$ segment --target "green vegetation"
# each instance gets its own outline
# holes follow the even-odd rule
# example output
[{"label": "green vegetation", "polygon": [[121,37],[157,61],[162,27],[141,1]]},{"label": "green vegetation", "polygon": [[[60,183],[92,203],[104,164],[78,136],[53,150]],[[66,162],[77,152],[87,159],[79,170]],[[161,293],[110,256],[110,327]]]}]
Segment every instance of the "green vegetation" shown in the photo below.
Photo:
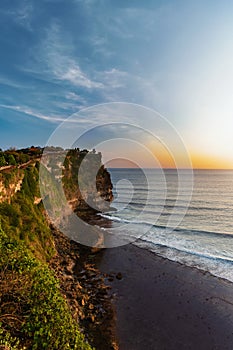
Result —
[{"label": "green vegetation", "polygon": [[68,307],[60,292],[58,283],[46,264],[36,259],[25,245],[16,240],[10,238],[0,230],[0,247],[1,251],[0,262],[0,271],[1,275],[0,290],[1,303],[0,328],[0,343],[11,345],[13,350],[15,346],[18,346],[33,349],[45,349],[50,350],[62,349],[66,350],[71,349],[90,349],[89,345],[85,343],[82,335],[80,334],[77,323],[73,320]]},{"label": "green vegetation", "polygon": [[[55,252],[52,235],[44,214],[44,209],[41,203],[35,205],[35,198],[40,198],[39,187],[39,163],[34,163],[23,169],[13,169],[9,172],[1,172],[1,179],[6,187],[16,179],[23,178],[21,189],[12,197],[10,202],[4,202],[0,203],[0,294],[0,345],[10,350],[36,349],[59,350],[91,349],[80,332],[77,322],[72,318],[70,309],[60,291],[58,282],[47,264]],[[3,151],[5,161],[13,163],[13,157],[18,166],[16,152],[14,149],[9,155]],[[27,155],[23,151],[21,155]]]},{"label": "green vegetation", "polygon": [[[21,176],[24,175],[21,190],[12,197],[10,203],[4,202],[0,203],[0,217],[3,230],[11,237],[18,240],[23,240],[24,244],[38,257],[42,260],[47,260],[52,256],[54,252],[50,230],[43,214],[44,210],[42,204],[34,205],[34,197],[40,197],[38,179],[39,176],[38,171],[38,164],[35,166],[29,166],[25,169],[20,171]],[[1,175],[6,178],[5,185],[9,182],[9,176],[13,177],[12,172]]]},{"label": "green vegetation", "polygon": [[[95,151],[89,152],[86,150],[73,149],[68,151],[64,163],[63,178],[62,180],[66,196],[68,199],[72,197],[73,193],[78,191],[80,187],[85,190],[95,192],[96,188],[91,189],[89,185],[96,185],[91,181],[93,175],[91,171],[86,171],[87,169],[89,170],[93,169],[93,171],[100,169],[102,171],[106,171],[102,165],[101,160],[101,154]],[[85,163],[89,165],[85,167],[80,172],[80,165],[85,157]],[[97,176],[98,178],[100,174],[98,172]]]},{"label": "green vegetation", "polygon": [[30,146],[32,147],[24,149],[18,150],[13,149],[15,148],[8,149],[10,150],[2,151],[0,148],[0,167],[10,165],[14,166],[26,163],[30,160],[33,159],[37,159],[41,156],[43,149],[39,147]]},{"label": "green vegetation", "polygon": [[11,169],[11,171],[9,172],[4,173],[4,176],[0,174],[0,181],[1,179],[3,183],[6,188],[8,188],[11,182],[12,183],[16,183],[17,181],[20,177],[20,171],[19,173],[18,169]]},{"label": "green vegetation", "polygon": [[0,167],[5,166],[7,163],[4,156],[2,152],[0,154]]}]

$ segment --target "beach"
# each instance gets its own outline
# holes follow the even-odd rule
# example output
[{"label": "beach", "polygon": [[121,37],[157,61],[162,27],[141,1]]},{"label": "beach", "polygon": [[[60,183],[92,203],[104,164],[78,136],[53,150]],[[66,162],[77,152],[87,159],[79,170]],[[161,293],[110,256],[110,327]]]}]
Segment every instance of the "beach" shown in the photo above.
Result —
[{"label": "beach", "polygon": [[125,246],[104,250],[99,268],[106,277],[106,283],[111,286],[111,292],[114,296],[114,304],[116,315],[116,332],[120,350],[188,350],[214,350],[232,350],[233,346],[233,285],[228,281],[215,277],[210,274],[158,256],[151,252],[130,244]]}]

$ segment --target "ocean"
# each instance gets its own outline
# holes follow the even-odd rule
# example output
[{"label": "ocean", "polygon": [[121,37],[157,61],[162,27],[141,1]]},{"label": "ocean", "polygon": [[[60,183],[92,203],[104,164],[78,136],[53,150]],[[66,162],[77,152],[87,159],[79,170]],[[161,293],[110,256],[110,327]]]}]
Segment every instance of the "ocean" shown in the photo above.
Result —
[{"label": "ocean", "polygon": [[111,220],[115,227],[124,227],[124,231],[133,237],[133,244],[174,261],[209,272],[214,275],[233,282],[233,170],[194,170],[192,178],[190,170],[180,170],[178,174],[176,170],[168,169],[162,171],[157,169],[108,169],[112,178],[114,199],[112,205],[116,210],[101,215],[105,218]]}]

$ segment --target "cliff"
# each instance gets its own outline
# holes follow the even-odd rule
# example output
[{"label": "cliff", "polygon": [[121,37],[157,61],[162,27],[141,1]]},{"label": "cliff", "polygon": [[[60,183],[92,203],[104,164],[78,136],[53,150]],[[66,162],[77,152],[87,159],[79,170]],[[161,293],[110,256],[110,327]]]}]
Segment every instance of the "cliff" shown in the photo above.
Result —
[{"label": "cliff", "polygon": [[[4,164],[4,168],[0,172],[0,225],[0,274],[0,346],[11,349],[32,349],[50,350],[92,349],[88,343],[100,349],[116,349],[111,332],[106,326],[108,322],[110,329],[109,315],[112,319],[111,303],[101,275],[96,268],[91,250],[71,241],[48,222],[42,202],[39,185],[39,170],[38,151],[36,157],[29,155],[29,160],[14,164]],[[94,186],[87,188],[86,175],[83,179],[84,190],[80,191],[77,175],[83,155],[81,151],[71,150],[65,158],[65,164],[59,162],[58,154],[50,158],[42,166],[48,178],[48,188],[51,181],[64,187],[65,195],[71,209],[76,210],[89,211],[94,209],[85,202],[91,199],[95,206],[94,211],[100,209],[107,208],[112,199],[112,187],[110,177],[107,171],[101,164],[101,155],[93,153],[86,163],[98,165],[99,169]],[[60,199],[56,194],[48,200]],[[17,159],[17,151],[14,150],[14,158]],[[85,336],[80,333],[81,328]]]},{"label": "cliff", "polygon": [[[108,210],[111,202],[113,200],[112,185],[110,175],[101,162],[101,154],[75,149],[67,151],[62,150],[55,151],[54,148],[52,152],[45,152],[42,158],[42,165],[48,172],[47,177],[42,176],[46,183],[43,185],[50,187],[54,181],[62,185],[66,199],[73,211],[93,210],[100,211]],[[24,170],[30,166],[35,166],[40,159],[37,154],[37,158],[33,157],[25,163],[12,165],[8,165],[0,167],[0,203],[6,201],[10,203],[12,197],[16,192],[20,191],[24,176]],[[90,169],[98,170],[97,174],[92,182],[89,181],[87,172],[90,173]],[[39,203],[41,199],[39,192],[37,197],[35,197],[35,204]],[[85,168],[78,172],[83,159],[85,163]],[[81,192],[80,185],[84,187]],[[66,156],[64,158],[64,152]],[[52,191],[49,193],[52,195]]]},{"label": "cliff", "polygon": [[0,202],[6,201],[10,203],[11,198],[16,192],[20,191],[24,175],[23,171],[22,171],[18,169],[6,169],[1,171],[0,174]]},{"label": "cliff", "polygon": [[112,185],[110,175],[101,163],[101,154],[84,150],[74,149],[67,151],[52,151],[48,150],[45,150],[41,162],[43,167],[40,172],[41,178],[41,183],[42,195],[50,197],[50,202],[55,203],[59,196],[57,192],[60,192],[60,198],[64,190],[65,199],[69,204],[73,211],[92,210],[101,211],[108,210],[113,197],[112,192]]}]

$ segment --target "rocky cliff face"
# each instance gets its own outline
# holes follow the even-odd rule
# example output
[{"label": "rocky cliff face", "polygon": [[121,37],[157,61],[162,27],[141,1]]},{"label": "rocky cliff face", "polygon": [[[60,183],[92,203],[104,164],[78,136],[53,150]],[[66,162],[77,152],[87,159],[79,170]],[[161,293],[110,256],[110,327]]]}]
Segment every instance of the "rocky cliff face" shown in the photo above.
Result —
[{"label": "rocky cliff face", "polygon": [[22,183],[24,177],[24,173],[22,170],[18,169],[5,169],[7,170],[2,170],[0,174],[0,202],[1,202],[5,201],[10,202],[11,197],[17,192],[20,191]]},{"label": "rocky cliff face", "polygon": [[[60,151],[55,153],[49,153],[42,158],[42,165],[47,170],[47,175],[42,177],[44,182],[43,186],[51,189],[50,193],[53,201],[55,196],[59,200],[59,196],[56,193],[57,187],[53,189],[54,181],[61,185],[64,191],[66,199],[73,211],[84,211],[92,209],[99,211],[103,211],[108,209],[113,198],[112,189],[112,185],[110,175],[101,162],[101,154],[84,151],[81,151],[77,150],[70,150],[65,157],[65,162],[60,161],[64,158],[64,151]],[[10,202],[11,198],[16,192],[20,191],[24,176],[26,167],[19,166],[21,168],[13,167],[0,171],[0,202],[6,201]],[[90,169],[98,170],[97,174],[93,182],[89,180]],[[86,165],[82,170],[81,176],[79,173],[79,169],[83,160]],[[39,197],[35,197],[35,204],[40,204],[41,198]],[[27,166],[33,166],[36,162],[31,163]]]},{"label": "rocky cliff face", "polygon": [[111,201],[113,200],[112,185],[110,175],[107,170],[102,166],[96,177],[94,183],[91,182],[81,190],[77,182],[71,191],[65,187],[65,194],[70,206],[71,206],[72,210],[77,211],[105,211],[109,210]]},{"label": "rocky cliff face", "polygon": [[77,151],[75,152],[72,150],[67,156],[63,173],[63,184],[66,197],[74,210],[76,211],[81,210],[89,210],[104,211],[108,210],[113,197],[112,190],[112,185],[110,175],[101,163],[101,154],[99,153]]},{"label": "rocky cliff face", "polygon": [[[59,207],[59,202],[63,200],[69,204],[70,208],[74,211],[86,211],[90,210],[99,211],[103,211],[108,210],[113,197],[112,190],[112,185],[110,175],[101,163],[101,154],[92,152],[82,151],[75,149],[64,153],[60,151],[56,153],[49,152],[43,156],[42,163],[44,167],[44,173],[41,172],[42,184],[44,188],[44,196],[48,196],[48,199],[54,208],[56,207],[56,201]],[[65,198],[60,198],[64,194]]]},{"label": "rocky cliff face", "polygon": [[[104,285],[104,278],[96,267],[96,263],[93,257],[93,251],[70,240],[62,232],[57,230],[44,216],[45,211],[40,203],[42,199],[46,202],[43,191],[40,195],[38,183],[39,179],[39,164],[35,158],[30,158],[30,163],[26,162],[5,168],[0,170],[0,200],[2,209],[0,213],[0,223],[7,235],[7,244],[1,244],[1,248],[6,247],[6,253],[2,254],[2,261],[1,287],[0,304],[6,299],[10,302],[0,306],[2,313],[3,326],[0,330],[0,343],[5,335],[1,331],[5,327],[11,336],[15,345],[15,339],[19,339],[20,344],[25,345],[25,349],[41,348],[42,340],[52,344],[53,338],[57,336],[57,342],[64,337],[70,325],[59,328],[62,320],[62,325],[70,319],[69,314],[59,311],[62,304],[60,299],[53,296],[62,293],[69,306],[66,311],[70,310],[73,317],[79,324],[89,342],[97,349],[116,349],[114,328],[114,317],[111,300],[107,291],[108,287]],[[101,155],[93,153],[86,163],[89,169],[99,169],[93,183],[89,181],[93,171],[87,172],[85,166],[80,178],[82,189],[80,191],[78,171],[82,162],[85,152],[70,152],[65,162],[60,162],[57,157],[50,157],[40,166],[42,170],[45,189],[50,197],[48,201],[56,211],[56,204],[63,200],[59,194],[61,186],[65,191],[65,201],[69,203],[73,211],[81,209],[85,211],[90,209],[87,203],[90,199],[101,207],[108,207],[112,199],[112,186],[110,176],[106,169],[101,165]],[[34,336],[34,330],[28,330],[24,325],[24,320],[31,319],[30,324],[34,327],[35,316],[37,329],[35,335],[40,333],[40,337]],[[51,277],[56,276],[60,286],[54,285],[46,266],[49,260],[49,266],[53,271]],[[72,347],[77,331],[74,335],[71,327],[70,339],[65,342]],[[29,292],[37,283],[41,287],[39,294]],[[51,311],[53,314],[53,319],[51,331],[44,327],[45,323],[50,328]],[[46,308],[40,311],[45,304],[49,306],[48,314]],[[54,329],[60,329],[58,333],[53,334]],[[11,348],[7,341],[6,349]],[[49,279],[48,285],[43,282]],[[0,228],[0,236],[4,235]],[[33,264],[30,262],[33,255]],[[47,347],[53,349],[53,345]],[[55,219],[57,214],[54,210]],[[28,303],[29,297],[33,296]],[[87,348],[80,345],[80,348]]]}]

